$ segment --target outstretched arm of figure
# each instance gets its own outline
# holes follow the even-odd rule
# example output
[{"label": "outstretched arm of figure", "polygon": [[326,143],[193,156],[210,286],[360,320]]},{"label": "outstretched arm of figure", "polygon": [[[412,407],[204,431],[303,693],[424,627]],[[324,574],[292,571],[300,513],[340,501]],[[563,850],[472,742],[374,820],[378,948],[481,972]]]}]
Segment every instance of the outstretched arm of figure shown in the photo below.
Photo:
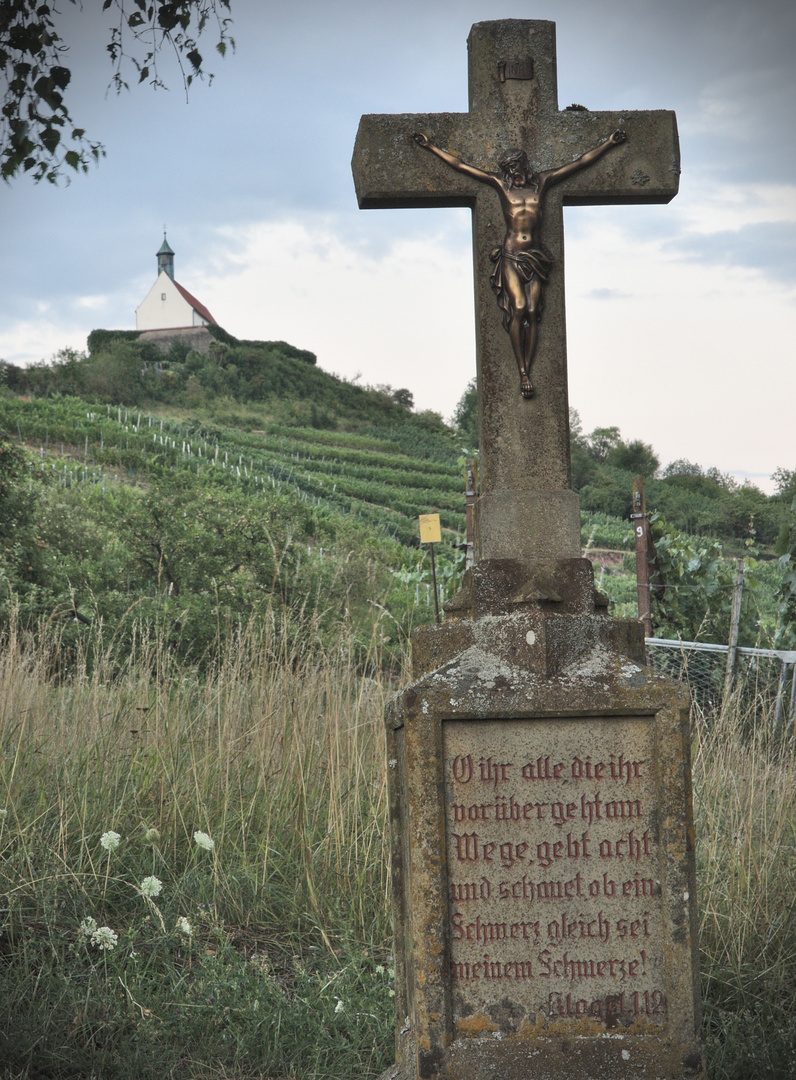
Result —
[{"label": "outstretched arm of figure", "polygon": [[627,134],[620,129],[612,133],[607,140],[591,150],[586,152],[574,161],[557,169],[541,174],[545,185],[557,183],[576,172],[592,164],[604,154],[615,147],[627,141]]},{"label": "outstretched arm of figure", "polygon": [[481,182],[487,183],[499,188],[499,179],[496,174],[487,172],[470,165],[453,155],[431,143],[427,136],[421,133],[414,133],[413,138],[419,146],[431,152],[452,168]]}]

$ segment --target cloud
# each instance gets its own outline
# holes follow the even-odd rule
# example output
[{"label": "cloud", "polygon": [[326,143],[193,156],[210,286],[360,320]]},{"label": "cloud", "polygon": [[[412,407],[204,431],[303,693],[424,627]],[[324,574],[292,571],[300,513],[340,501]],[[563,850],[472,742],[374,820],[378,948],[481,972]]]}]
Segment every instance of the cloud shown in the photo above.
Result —
[{"label": "cloud", "polygon": [[[376,248],[338,232],[332,218],[306,215],[300,220],[293,218],[253,224],[244,229],[220,230],[218,246],[226,252],[213,268],[203,268],[196,264],[177,274],[178,279],[210,308],[226,330],[241,338],[287,341],[317,353],[319,366],[349,378],[362,371],[364,381],[412,388],[417,406],[449,414],[475,371],[472,259],[468,239],[457,242],[458,231],[430,230],[423,236],[401,232],[400,221],[393,218],[392,240]],[[385,211],[386,216],[408,213]]]},{"label": "cloud", "polygon": [[591,290],[586,294],[590,299],[601,300],[630,299],[631,294],[616,289],[608,288],[596,288]]},{"label": "cloud", "polygon": [[757,271],[788,286],[796,286],[796,222],[764,222],[705,234],[692,234],[680,237],[665,246],[679,258],[711,265],[733,266]]},{"label": "cloud", "polygon": [[23,366],[52,358],[60,349],[71,348],[82,352],[86,347],[86,330],[72,322],[66,324],[62,318],[48,319],[40,318],[33,321],[20,320],[5,328],[0,339],[0,359],[19,366]]}]

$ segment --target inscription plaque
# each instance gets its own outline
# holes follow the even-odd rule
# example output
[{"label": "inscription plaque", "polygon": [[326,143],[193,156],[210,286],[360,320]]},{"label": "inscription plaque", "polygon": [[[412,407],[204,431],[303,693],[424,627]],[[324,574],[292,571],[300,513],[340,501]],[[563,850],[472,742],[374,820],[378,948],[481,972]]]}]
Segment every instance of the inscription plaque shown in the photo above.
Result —
[{"label": "inscription plaque", "polygon": [[458,1035],[529,1033],[550,1022],[593,1020],[611,1029],[641,1020],[657,1025],[666,1021],[667,1006],[663,962],[663,921],[656,790],[657,773],[652,720],[646,717],[449,721],[443,723],[449,927],[454,1024]]}]

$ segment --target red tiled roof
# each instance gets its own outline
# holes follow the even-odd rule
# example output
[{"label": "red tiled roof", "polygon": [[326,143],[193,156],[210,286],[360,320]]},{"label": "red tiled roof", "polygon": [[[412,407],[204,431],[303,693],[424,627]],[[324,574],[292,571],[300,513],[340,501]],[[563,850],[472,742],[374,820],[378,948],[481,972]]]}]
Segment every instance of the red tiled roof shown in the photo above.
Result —
[{"label": "red tiled roof", "polygon": [[176,281],[174,281],[175,286],[183,297],[199,315],[210,323],[216,324],[216,321],[207,308],[199,301],[186,289]]}]

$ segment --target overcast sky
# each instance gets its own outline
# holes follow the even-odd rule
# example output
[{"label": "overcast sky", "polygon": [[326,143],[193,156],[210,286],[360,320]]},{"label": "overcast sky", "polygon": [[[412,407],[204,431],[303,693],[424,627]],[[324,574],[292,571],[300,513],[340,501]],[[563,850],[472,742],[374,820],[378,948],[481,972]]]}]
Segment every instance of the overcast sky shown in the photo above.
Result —
[{"label": "overcast sky", "polygon": [[566,271],[570,399],[587,430],[617,424],[624,437],[650,441],[664,463],[680,457],[752,480],[767,491],[775,467],[796,468],[796,188],[795,91],[796,4],[780,0],[540,0],[532,5],[500,0],[231,0],[237,52],[207,64],[217,75],[211,87],[195,83],[187,105],[177,70],[165,57],[162,70],[170,91],[136,87],[119,97],[106,91],[110,75],[100,0],[83,0],[82,12],[64,1],[63,31],[74,73],[71,117],[107,148],[107,157],[89,173],[60,188],[19,179],[0,190],[3,225],[0,357],[18,364],[46,359],[65,346],[82,349],[92,328],[135,328],[135,311],[156,278],[156,254],[166,224],[178,281],[206,305],[220,324],[237,337],[284,340],[317,353],[319,366],[349,378],[412,389],[417,406],[450,415],[475,370],[470,221],[467,209],[358,211],[349,167],[360,114],[467,110],[466,41],[472,22],[498,18],[541,18],[557,22],[559,105],[578,102],[593,110],[672,108],[678,115],[683,169],[679,196],[665,207],[573,207],[566,211]]}]

